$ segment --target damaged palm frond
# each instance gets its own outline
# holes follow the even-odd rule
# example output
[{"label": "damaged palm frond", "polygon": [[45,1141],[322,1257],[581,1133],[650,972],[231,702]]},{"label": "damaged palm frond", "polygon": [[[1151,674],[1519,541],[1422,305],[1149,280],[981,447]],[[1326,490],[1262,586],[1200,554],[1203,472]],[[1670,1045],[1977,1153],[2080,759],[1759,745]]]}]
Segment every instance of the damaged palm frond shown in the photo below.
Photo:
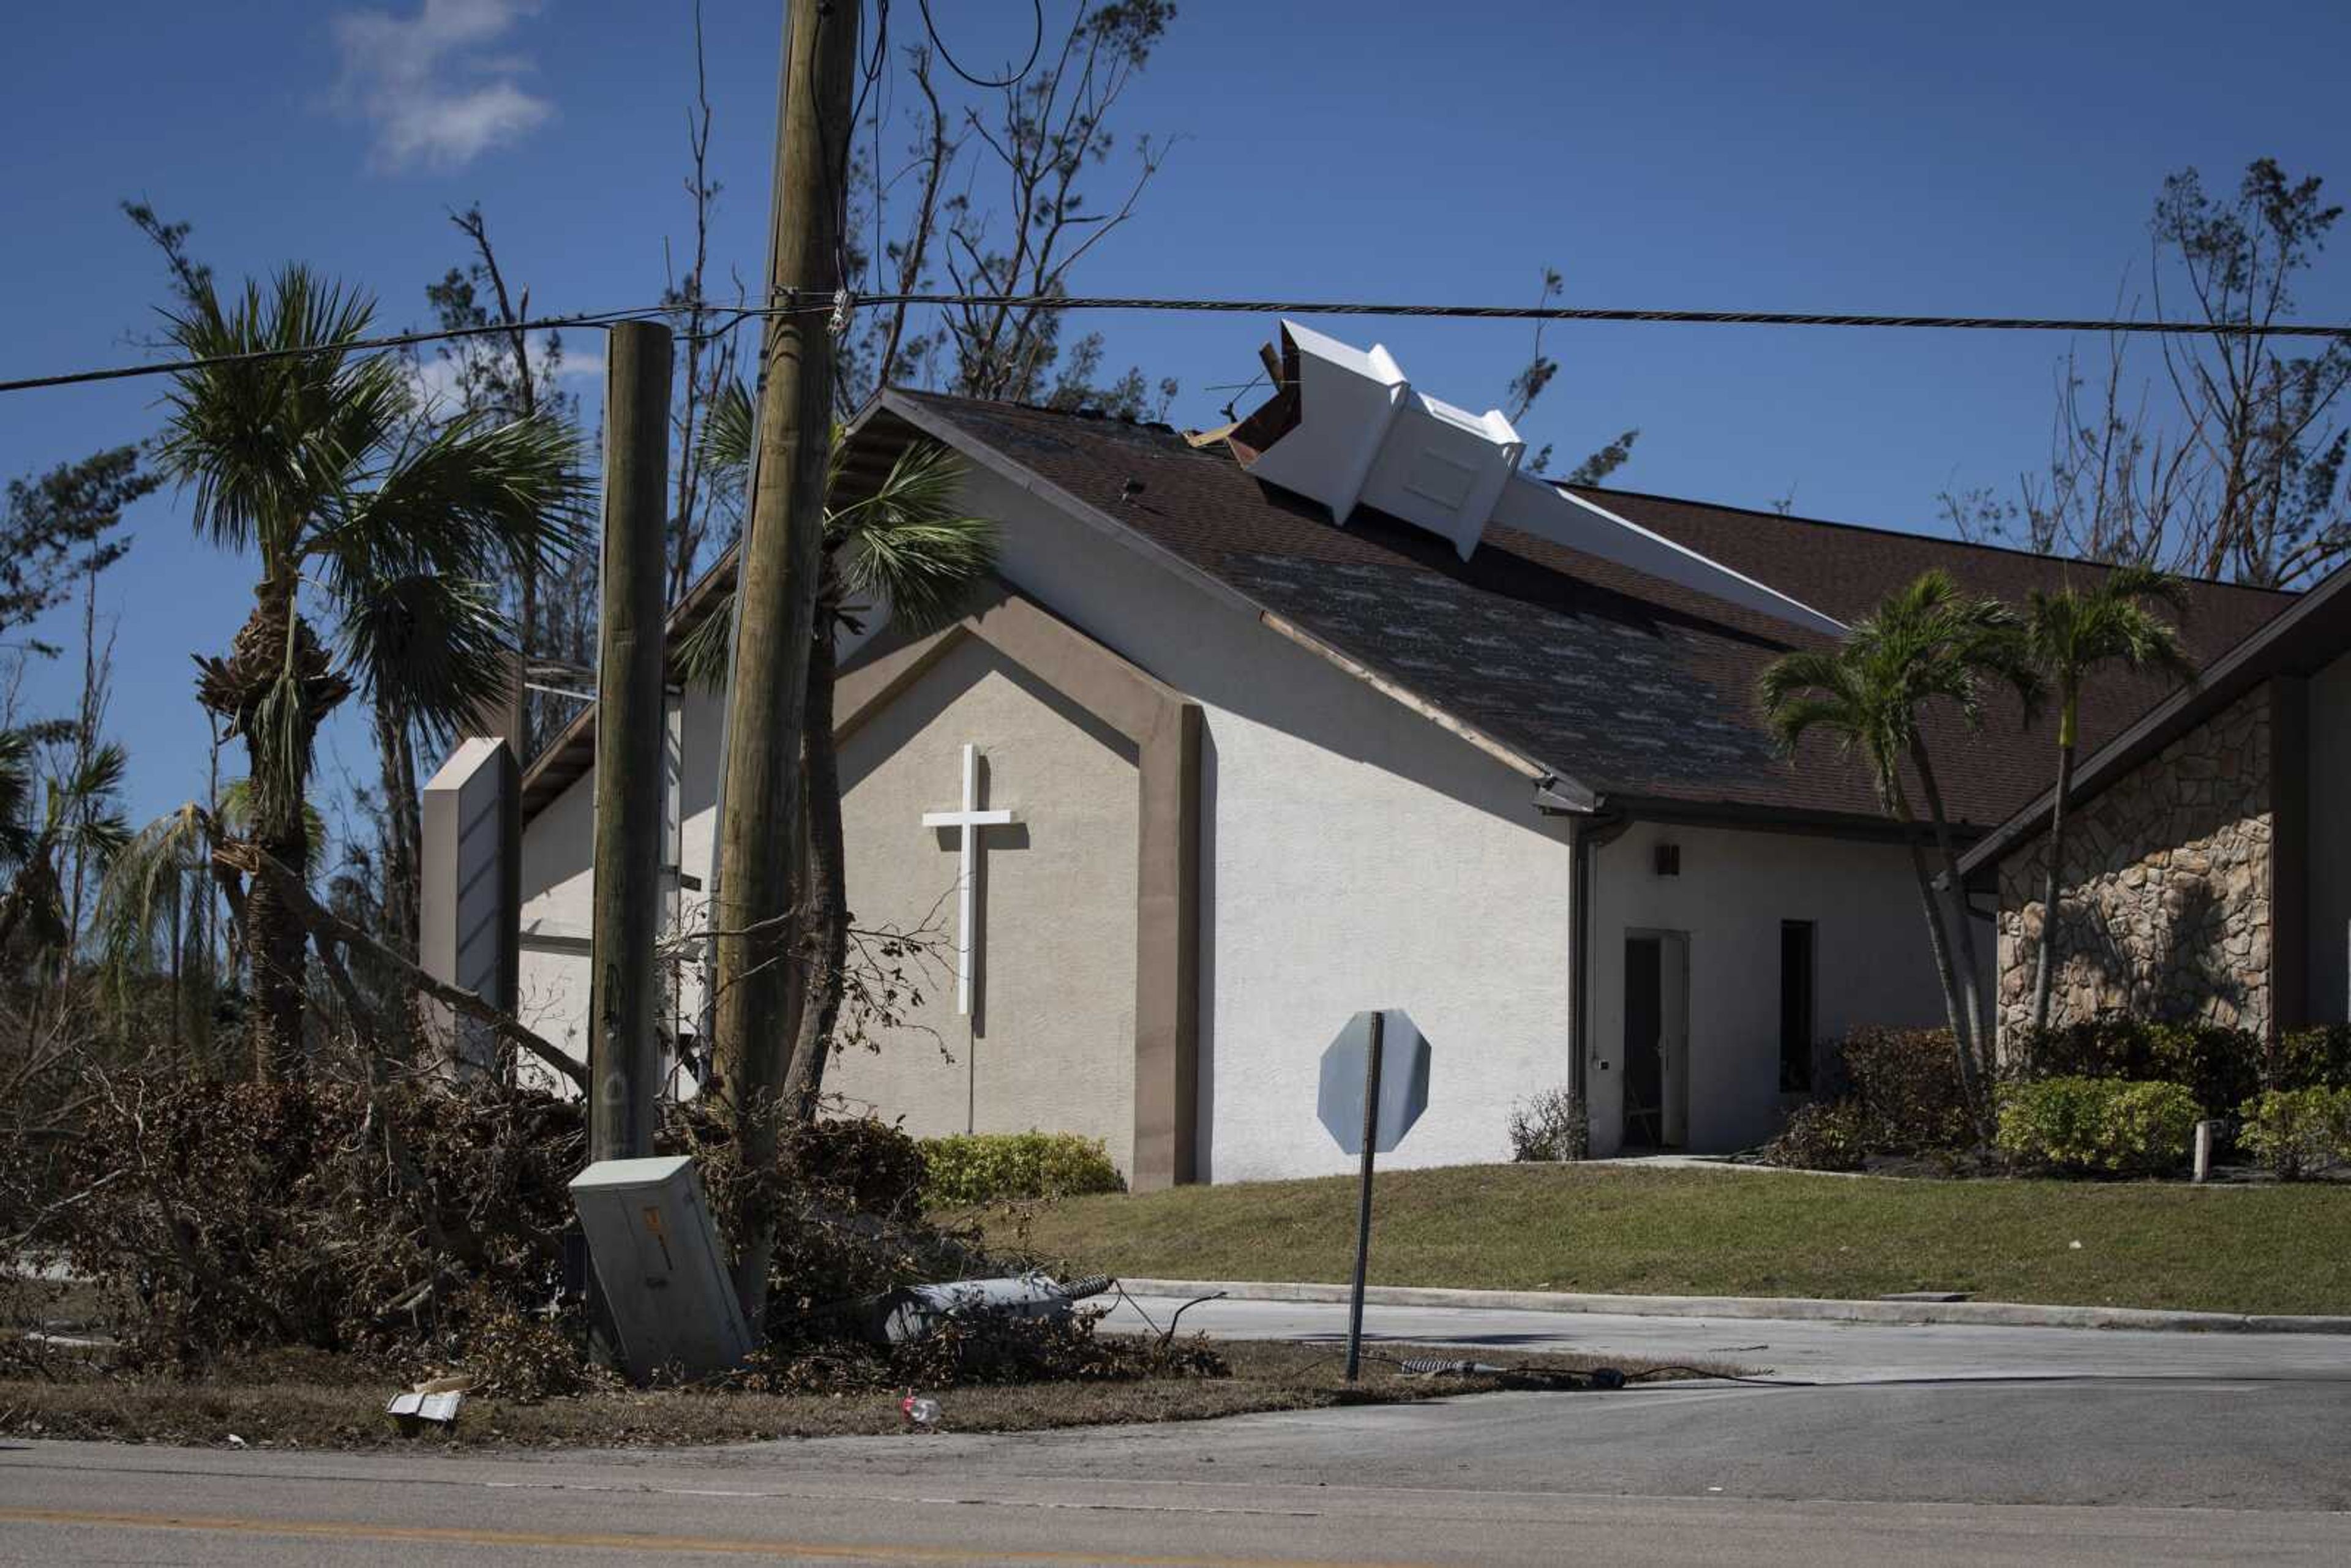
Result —
[{"label": "damaged palm frond", "polygon": [[683,685],[707,691],[717,691],[726,684],[733,655],[734,594],[731,586],[677,643],[671,657],[672,673]]},{"label": "damaged palm frond", "polygon": [[829,511],[827,534],[841,596],[887,607],[894,622],[910,634],[926,633],[963,612],[976,587],[995,572],[1001,541],[994,523],[959,509],[963,468],[951,451],[925,441],[903,451],[874,492]]},{"label": "damaged palm frond", "polygon": [[[994,574],[1001,548],[998,531],[991,521],[961,510],[962,465],[951,450],[925,440],[906,448],[872,492],[829,506],[825,531],[826,564],[825,601],[836,625],[858,613],[857,605],[884,610],[902,630],[919,636],[962,614],[977,587]],[[675,674],[685,684],[711,690],[724,684],[732,658],[734,594],[730,584],[711,598],[672,656]],[[746,479],[752,431],[749,394],[738,382],[716,405],[701,443],[705,463],[720,486],[738,492]],[[837,495],[841,487],[842,444],[836,431],[831,488]]]},{"label": "damaged palm frond", "polygon": [[203,807],[192,802],[151,822],[131,836],[115,858],[99,886],[96,920],[105,965],[119,991],[136,970],[149,963],[180,912],[187,907],[191,888],[207,879],[215,827]]},{"label": "damaged palm frond", "polygon": [[489,582],[413,573],[383,580],[353,606],[342,623],[341,642],[347,664],[355,672],[361,693],[372,703],[398,702],[430,743],[444,749],[469,719],[507,690],[510,678],[503,659],[510,645],[507,627]]},{"label": "damaged palm frond", "polygon": [[[218,831],[222,839],[252,837],[256,820],[253,785],[249,779],[239,778],[226,781],[219,790],[217,819]],[[313,853],[324,848],[327,841],[326,818],[313,806],[306,804],[304,810],[304,829]],[[201,812],[202,808],[192,803],[182,810]]]}]

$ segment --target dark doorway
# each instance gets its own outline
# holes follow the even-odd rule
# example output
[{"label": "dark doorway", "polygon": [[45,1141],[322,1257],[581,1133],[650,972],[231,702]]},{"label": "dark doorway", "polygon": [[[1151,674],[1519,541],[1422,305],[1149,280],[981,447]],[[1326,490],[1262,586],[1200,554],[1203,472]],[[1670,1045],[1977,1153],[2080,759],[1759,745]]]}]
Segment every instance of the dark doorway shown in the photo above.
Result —
[{"label": "dark doorway", "polygon": [[1663,1063],[1661,1047],[1664,1018],[1661,939],[1652,936],[1626,938],[1625,952],[1624,1017],[1624,1145],[1630,1149],[1663,1147]]},{"label": "dark doorway", "polygon": [[1784,1092],[1805,1092],[1812,1089],[1814,1035],[1814,927],[1812,922],[1782,921],[1782,929],[1781,977],[1780,1088]]}]

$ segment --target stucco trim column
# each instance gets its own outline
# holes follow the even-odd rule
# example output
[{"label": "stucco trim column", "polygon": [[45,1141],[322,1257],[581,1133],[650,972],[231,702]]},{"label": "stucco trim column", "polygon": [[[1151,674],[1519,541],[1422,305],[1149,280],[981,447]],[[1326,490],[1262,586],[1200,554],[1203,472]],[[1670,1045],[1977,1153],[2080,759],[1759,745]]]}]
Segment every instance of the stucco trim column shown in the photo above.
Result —
[{"label": "stucco trim column", "polygon": [[[420,791],[419,965],[436,978],[474,991],[509,1014],[517,1009],[519,990],[521,836],[519,776],[514,751],[501,737],[466,737]],[[448,1036],[454,1065],[465,1066],[467,1040],[485,1058],[469,1065],[510,1070],[510,1048],[504,1050],[438,1004],[430,1005],[436,1030]]]},{"label": "stucco trim column", "polygon": [[1120,734],[1136,747],[1139,803],[1134,1026],[1134,1141],[1128,1178],[1136,1191],[1165,1187],[1195,1179],[1197,1123],[1199,821],[1203,721],[1200,706],[1019,592],[1004,587],[998,596],[961,621],[921,639],[875,644],[837,679],[835,739],[843,741],[913,685],[965,637],[981,642]]},{"label": "stucco trim column", "polygon": [[2270,840],[2270,1038],[2307,1026],[2310,1019],[2309,977],[2309,877],[2311,847],[2309,784],[2310,709],[2308,680],[2282,674],[2269,681],[2271,835]]}]

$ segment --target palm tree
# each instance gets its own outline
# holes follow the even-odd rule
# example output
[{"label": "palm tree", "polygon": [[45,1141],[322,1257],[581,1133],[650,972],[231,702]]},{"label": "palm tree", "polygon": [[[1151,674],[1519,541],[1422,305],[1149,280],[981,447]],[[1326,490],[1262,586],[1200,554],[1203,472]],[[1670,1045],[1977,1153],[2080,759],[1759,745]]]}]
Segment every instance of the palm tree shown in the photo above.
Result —
[{"label": "palm tree", "polygon": [[[841,997],[848,927],[841,788],[833,733],[836,633],[859,630],[862,615],[881,612],[907,634],[921,636],[956,619],[997,566],[998,539],[993,524],[956,509],[961,470],[946,448],[924,441],[902,453],[877,488],[862,497],[827,508],[818,635],[810,651],[803,747],[806,885],[799,934],[806,979],[790,1030],[780,1097],[788,1113],[803,1118],[812,1113],[821,1087]],[[717,484],[739,490],[747,475],[757,420],[751,398],[738,382],[715,403],[701,449],[702,461]],[[708,614],[680,652],[684,677],[715,685],[727,672],[731,600]],[[833,441],[836,486],[843,442]]]},{"label": "palm tree", "polygon": [[[2014,691],[2029,724],[2042,700],[2043,682],[2025,645],[2017,612],[1995,598],[1963,595],[1949,573],[1930,570],[1882,601],[1876,612],[1854,627],[1851,636],[1865,646],[1882,646],[1891,659],[1917,673],[1916,704],[1940,699],[1955,703],[1968,729],[1981,727],[1981,686],[1990,680]],[[1958,848],[1923,728],[1914,722],[1908,731],[1907,759],[1916,776],[1940,860],[1948,895],[1954,902],[1958,970],[1962,981],[1961,1005],[1968,1027],[1968,1041],[1986,1083],[1993,1071],[1993,1031],[1982,1013],[1984,988],[1972,918],[1968,915]]]},{"label": "palm tree", "polygon": [[1980,1119],[1984,1074],[1980,985],[1968,915],[1959,910],[1957,956],[1906,779],[1906,764],[1918,783],[1953,892],[1957,891],[1956,852],[1921,724],[1921,711],[1934,700],[1953,703],[1970,727],[1980,724],[1983,685],[1994,675],[2014,685],[2029,705],[2038,695],[2037,681],[2019,654],[2016,616],[1995,601],[1966,598],[1947,573],[1932,570],[1883,601],[1834,650],[1799,650],[1778,658],[1761,677],[1760,695],[1767,719],[1782,749],[1792,755],[1804,737],[1817,729],[1834,737],[1842,753],[1866,767],[1883,810],[1902,826],[1928,925],[1929,943],[1955,1043],[1962,1088]]},{"label": "palm tree", "polygon": [[36,788],[29,737],[20,730],[0,734],[0,813],[7,816],[7,829],[0,834],[0,861],[14,866],[14,875],[0,900],[0,951],[23,932],[29,934],[37,951],[46,955],[70,947],[78,940],[60,866],[78,854],[86,862],[104,868],[131,838],[126,822],[114,806],[128,767],[121,747],[101,744],[73,760],[68,771],[47,779],[37,826],[30,821]]},{"label": "palm tree", "polygon": [[[225,658],[200,658],[199,699],[246,740],[250,760],[253,845],[302,875],[309,863],[303,808],[319,724],[355,690],[441,739],[500,686],[510,630],[492,584],[538,567],[573,546],[584,490],[569,431],[536,416],[493,426],[484,415],[464,415],[420,440],[408,440],[414,398],[397,361],[357,350],[372,319],[372,303],[295,266],[225,304],[205,279],[167,318],[169,338],[195,365],[176,373],[160,455],[167,471],[193,492],[194,526],[215,544],[257,556],[254,607]],[[252,887],[246,920],[258,1073],[298,1071],[302,1039],[305,929],[297,912],[265,876]],[[306,583],[336,637],[332,651],[313,628],[301,596]]]},{"label": "palm tree", "polygon": [[2058,768],[2047,848],[2041,936],[2032,990],[2032,1019],[2035,1033],[2046,1029],[2051,1006],[2062,868],[2078,741],[2078,713],[2081,692],[2088,680],[2105,666],[2156,671],[2179,680],[2193,677],[2194,667],[2182,650],[2175,625],[2155,613],[2158,605],[2184,617],[2189,601],[2185,584],[2170,574],[2140,565],[2110,568],[2095,587],[2081,591],[2068,582],[2054,592],[2032,591],[2023,619],[2026,653],[2054,691],[2059,708]]}]

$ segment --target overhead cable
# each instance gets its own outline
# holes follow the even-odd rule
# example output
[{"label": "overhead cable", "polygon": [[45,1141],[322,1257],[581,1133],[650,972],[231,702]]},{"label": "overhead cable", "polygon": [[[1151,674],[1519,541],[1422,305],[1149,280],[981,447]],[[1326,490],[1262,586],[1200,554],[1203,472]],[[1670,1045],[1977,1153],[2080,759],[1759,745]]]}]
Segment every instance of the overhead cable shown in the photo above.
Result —
[{"label": "overhead cable", "polygon": [[[741,306],[723,312],[726,323],[698,336],[718,337],[747,319],[785,315],[828,315],[843,323],[849,312],[873,308],[972,306],[1047,310],[1106,310],[1447,319],[1902,329],[2083,332],[2191,337],[2351,340],[2351,325],[2150,319],[1709,310],[1554,306],[1432,304],[1354,301],[946,293],[806,294],[786,287],[772,306]],[[653,306],[402,333],[341,343],[298,346],[0,381],[0,393],[150,376],[313,354],[368,352],[460,338],[588,327],[674,315],[674,307]]]}]

